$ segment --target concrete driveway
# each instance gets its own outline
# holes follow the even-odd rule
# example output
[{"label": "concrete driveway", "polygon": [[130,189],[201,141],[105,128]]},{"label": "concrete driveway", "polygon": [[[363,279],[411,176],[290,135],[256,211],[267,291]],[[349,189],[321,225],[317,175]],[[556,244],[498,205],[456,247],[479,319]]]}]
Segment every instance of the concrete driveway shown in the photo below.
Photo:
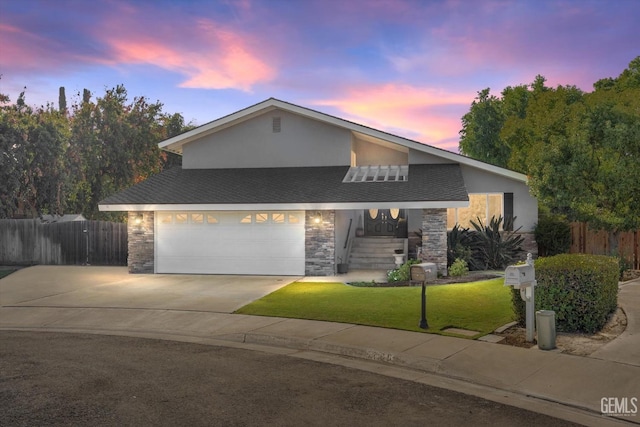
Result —
[{"label": "concrete driveway", "polygon": [[177,310],[229,313],[286,285],[300,278],[291,276],[171,275],[167,274],[151,275],[130,275],[125,267],[59,266],[35,266],[22,269],[0,280],[0,306],[33,307],[106,308],[123,308]]}]

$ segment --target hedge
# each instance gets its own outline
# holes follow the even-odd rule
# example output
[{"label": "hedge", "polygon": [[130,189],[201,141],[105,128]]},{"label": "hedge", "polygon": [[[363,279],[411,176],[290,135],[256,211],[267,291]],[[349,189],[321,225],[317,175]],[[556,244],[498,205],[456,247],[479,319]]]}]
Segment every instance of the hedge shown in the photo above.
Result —
[{"label": "hedge", "polygon": [[[597,255],[571,254],[562,254],[550,257],[540,258],[535,262],[535,272],[537,283],[535,291],[535,310],[553,310],[556,314],[556,327],[557,331],[594,333],[602,329],[607,322],[609,317],[617,308],[618,282],[618,260],[612,257]],[[525,304],[521,299],[519,290],[512,290],[512,299],[517,322],[525,324]]]}]

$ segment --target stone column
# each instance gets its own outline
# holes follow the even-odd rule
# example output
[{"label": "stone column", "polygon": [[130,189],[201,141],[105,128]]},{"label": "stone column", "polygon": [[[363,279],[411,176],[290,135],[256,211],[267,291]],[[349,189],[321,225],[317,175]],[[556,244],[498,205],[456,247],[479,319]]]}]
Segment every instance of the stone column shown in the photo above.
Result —
[{"label": "stone column", "polygon": [[443,276],[447,275],[447,208],[439,208],[437,209],[423,209],[422,218],[422,253],[421,257],[424,262],[429,262],[436,263],[438,271]]},{"label": "stone column", "polygon": [[[129,211],[128,216],[127,228],[128,234],[128,263],[129,273],[136,274],[154,274],[154,212]],[[142,222],[136,225],[136,218],[142,214]]]},{"label": "stone column", "polygon": [[[330,276],[335,274],[335,211],[332,210],[328,211],[305,211],[305,275],[312,276]],[[316,224],[316,218],[320,218],[320,222]]]}]

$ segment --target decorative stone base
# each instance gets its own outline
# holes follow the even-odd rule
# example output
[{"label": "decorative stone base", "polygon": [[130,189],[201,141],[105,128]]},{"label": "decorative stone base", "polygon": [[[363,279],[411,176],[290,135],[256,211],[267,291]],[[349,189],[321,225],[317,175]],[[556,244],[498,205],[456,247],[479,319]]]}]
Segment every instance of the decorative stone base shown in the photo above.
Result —
[{"label": "decorative stone base", "polygon": [[[136,274],[154,274],[154,212],[129,212],[127,225],[128,235],[128,263],[129,273]],[[142,220],[141,224],[136,224],[136,219],[141,214]]]},{"label": "decorative stone base", "polygon": [[[305,211],[305,275],[310,276],[331,276],[335,274],[335,211]],[[315,220],[320,216],[320,222],[316,224]]]},{"label": "decorative stone base", "polygon": [[447,211],[444,207],[440,209],[423,209],[422,228],[422,250],[421,257],[423,261],[428,262],[435,263],[438,269],[438,273],[447,277]]}]

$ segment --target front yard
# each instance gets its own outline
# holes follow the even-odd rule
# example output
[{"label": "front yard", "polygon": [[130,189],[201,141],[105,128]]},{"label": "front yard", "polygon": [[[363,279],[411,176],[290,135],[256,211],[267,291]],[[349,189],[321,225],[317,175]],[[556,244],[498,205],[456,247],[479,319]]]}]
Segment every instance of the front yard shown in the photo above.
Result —
[{"label": "front yard", "polygon": [[[340,322],[415,331],[424,331],[418,327],[421,313],[421,287],[364,288],[351,286],[340,283],[317,283],[295,282],[263,298],[241,308],[235,313]],[[426,332],[448,335],[459,336],[442,331],[447,328],[457,328],[479,332],[471,338],[476,338],[489,333],[514,319],[509,288],[503,286],[503,278],[462,284],[427,286],[427,319],[430,327]]]}]

